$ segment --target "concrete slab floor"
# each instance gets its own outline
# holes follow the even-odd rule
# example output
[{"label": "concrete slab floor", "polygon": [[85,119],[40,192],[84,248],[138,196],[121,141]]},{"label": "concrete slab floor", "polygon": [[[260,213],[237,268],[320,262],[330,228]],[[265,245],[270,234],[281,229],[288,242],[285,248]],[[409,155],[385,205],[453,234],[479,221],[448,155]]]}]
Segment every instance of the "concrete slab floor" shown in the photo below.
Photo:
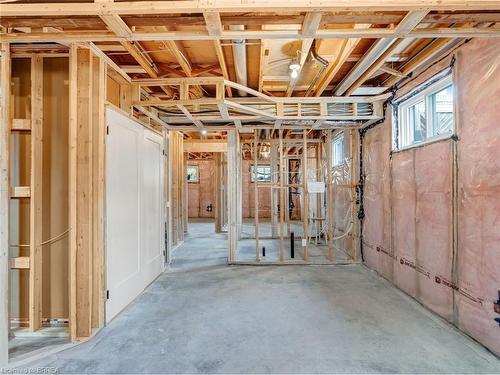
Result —
[{"label": "concrete slab floor", "polygon": [[57,367],[60,373],[495,373],[500,372],[500,359],[421,306],[362,265],[334,266],[226,266],[226,240],[224,234],[212,235],[213,224],[198,223],[191,226],[184,245],[174,252],[172,268],[162,275],[133,303],[90,341],[33,363],[32,367],[46,366]]}]

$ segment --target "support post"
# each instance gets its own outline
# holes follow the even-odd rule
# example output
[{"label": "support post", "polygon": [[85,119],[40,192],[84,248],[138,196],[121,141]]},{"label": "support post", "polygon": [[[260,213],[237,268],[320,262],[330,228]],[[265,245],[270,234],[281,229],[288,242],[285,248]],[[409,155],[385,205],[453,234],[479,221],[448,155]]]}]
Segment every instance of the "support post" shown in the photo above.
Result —
[{"label": "support post", "polygon": [[92,56],[90,50],[72,45],[70,49],[70,112],[69,135],[69,172],[70,238],[70,332],[73,341],[91,336],[92,296],[92,156]]},{"label": "support post", "polygon": [[9,310],[9,267],[8,263],[9,249],[9,206],[10,168],[9,163],[10,115],[10,105],[9,101],[10,97],[11,68],[10,47],[9,43],[2,43],[0,53],[0,224],[0,328],[0,367],[5,367],[8,363]]},{"label": "support post", "polygon": [[357,201],[356,196],[357,192],[356,189],[357,181],[359,181],[359,136],[359,132],[355,130],[351,130],[351,180],[350,185],[352,186],[351,189],[352,202],[351,219],[353,223],[352,228],[352,257],[354,261],[357,261],[360,250],[360,244],[359,221],[357,217]]},{"label": "support post", "polygon": [[43,136],[43,57],[35,53],[31,60],[31,170],[30,177],[31,181],[30,196],[30,258],[29,281],[29,325],[30,331],[35,331],[41,328],[42,320],[42,220],[42,196]]},{"label": "support post", "polygon": [[279,168],[280,172],[279,181],[279,190],[280,222],[280,262],[284,262],[284,235],[285,227],[284,223],[285,201],[285,191],[284,186],[285,172],[285,168],[283,150],[283,130],[281,129],[277,132],[279,132]]},{"label": "support post", "polygon": [[327,167],[327,171],[325,176],[327,184],[327,191],[328,197],[327,201],[328,227],[328,257],[331,262],[335,261],[334,242],[333,238],[334,236],[334,189],[332,152],[333,132],[334,131],[330,130],[326,138]]},{"label": "support post", "polygon": [[278,213],[279,191],[277,188],[279,177],[278,178],[279,173],[278,160],[277,150],[278,146],[275,142],[271,142],[271,169],[271,185],[272,183],[271,192],[271,220],[272,234],[272,238],[278,238]]},{"label": "support post", "polygon": [[105,261],[104,257],[105,219],[104,203],[105,191],[105,148],[106,126],[105,110],[106,90],[106,63],[98,55],[92,58],[93,69],[92,84],[93,93],[92,98],[92,133],[94,141],[92,143],[93,160],[92,161],[92,187],[93,191],[92,196],[92,200],[93,204],[92,208],[93,250],[92,256],[93,274],[92,328],[97,328],[103,326],[105,321],[105,295],[104,290],[105,286],[104,273]]},{"label": "support post", "polygon": [[222,233],[222,216],[223,209],[222,204],[223,206],[222,193],[222,174],[221,165],[222,153],[218,152],[214,153],[215,161],[215,181],[216,185],[215,198],[215,233]]},{"label": "support post", "polygon": [[259,205],[258,176],[257,172],[258,154],[258,130],[254,130],[254,140],[253,155],[253,159],[254,169],[253,167],[254,175],[254,212],[255,234],[256,257],[256,261],[259,261],[259,211],[258,207]]},{"label": "support post", "polygon": [[302,178],[303,188],[303,209],[302,213],[303,225],[303,237],[302,241],[304,262],[308,260],[308,242],[309,238],[308,233],[308,220],[309,202],[309,198],[307,188],[307,178],[308,170],[307,165],[308,161],[307,150],[307,132],[308,132],[305,128],[303,131],[303,141],[302,164],[302,168],[303,174]]},{"label": "support post", "polygon": [[227,167],[228,185],[227,189],[228,193],[228,262],[231,263],[235,262],[236,258],[238,229],[237,228],[238,214],[237,205],[238,201],[237,192],[237,186],[238,182],[237,175],[237,160],[239,144],[237,141],[238,133],[234,130],[229,130],[227,136],[228,149],[227,152]]}]

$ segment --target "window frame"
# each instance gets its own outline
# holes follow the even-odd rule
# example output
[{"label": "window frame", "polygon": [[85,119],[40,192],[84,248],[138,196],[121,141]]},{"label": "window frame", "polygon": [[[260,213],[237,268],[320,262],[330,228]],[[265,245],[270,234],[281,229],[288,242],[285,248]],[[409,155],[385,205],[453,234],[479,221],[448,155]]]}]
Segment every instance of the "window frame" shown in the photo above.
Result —
[{"label": "window frame", "polygon": [[[423,84],[421,89],[417,88],[401,98],[394,104],[393,113],[394,113],[392,130],[393,134],[393,150],[398,151],[420,146],[437,141],[450,138],[454,136],[456,132],[455,97],[455,87],[452,74],[446,74],[445,76]],[[452,110],[453,120],[450,132],[436,135],[431,135],[436,124],[433,123],[430,101],[432,96],[451,86],[453,90],[452,97]],[[422,101],[424,102],[426,126],[425,127],[425,138],[421,141],[413,141],[410,134],[412,129],[414,135],[414,127],[410,130],[409,117],[409,109]]]},{"label": "window frame", "polygon": [[[344,131],[341,131],[333,137],[332,142],[332,167],[337,167],[345,164],[346,163],[345,150],[345,136]],[[337,163],[336,152],[336,147],[335,147],[337,142],[341,142],[342,146],[342,156],[338,162]]]},{"label": "window frame", "polygon": [[[186,165],[186,179],[187,183],[191,184],[195,184],[200,183],[200,170],[199,165],[193,164],[189,164],[191,165]],[[188,168],[195,168],[197,171],[197,179],[195,180],[189,180],[187,177],[189,176],[188,172]]]},{"label": "window frame", "polygon": [[[259,164],[258,162],[257,166],[257,170],[260,167],[269,169],[269,179],[261,180],[257,180],[258,183],[267,183],[272,181],[272,176],[271,165],[269,164]],[[255,181],[255,175],[254,170],[255,164],[251,163],[249,167],[250,179],[250,183],[254,183]],[[268,176],[266,172],[266,174],[261,173],[260,174]],[[259,174],[259,173],[258,171],[257,174]]]}]

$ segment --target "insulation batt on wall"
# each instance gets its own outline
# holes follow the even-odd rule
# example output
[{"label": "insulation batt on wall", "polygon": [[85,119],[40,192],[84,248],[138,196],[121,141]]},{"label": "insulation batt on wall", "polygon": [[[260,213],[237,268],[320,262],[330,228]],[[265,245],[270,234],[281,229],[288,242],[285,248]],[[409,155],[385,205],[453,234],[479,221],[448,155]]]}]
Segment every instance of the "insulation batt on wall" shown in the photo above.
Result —
[{"label": "insulation batt on wall", "polygon": [[[400,288],[498,354],[500,353],[499,327],[495,320],[494,302],[497,298],[500,281],[500,129],[498,125],[498,109],[500,105],[500,84],[486,84],[486,82],[500,82],[500,40],[477,39],[465,44],[455,53],[456,63],[454,69],[455,121],[458,140],[449,139],[397,152],[391,154],[391,132],[392,120],[389,106],[385,122],[367,132],[364,138],[363,156],[365,180],[364,199],[363,247],[367,265],[395,284]],[[421,74],[396,92],[399,98],[449,66],[451,56]]]}]

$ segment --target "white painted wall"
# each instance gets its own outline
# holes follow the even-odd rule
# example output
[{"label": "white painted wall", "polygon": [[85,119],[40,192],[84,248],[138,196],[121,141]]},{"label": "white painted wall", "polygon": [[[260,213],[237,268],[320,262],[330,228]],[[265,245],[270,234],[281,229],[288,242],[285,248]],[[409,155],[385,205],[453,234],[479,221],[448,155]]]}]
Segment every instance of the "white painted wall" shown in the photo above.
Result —
[{"label": "white painted wall", "polygon": [[108,322],[139,295],[164,269],[163,174],[163,138],[152,132],[116,110],[108,108],[106,113],[109,132],[106,141],[106,285],[110,297],[106,304],[106,318]]}]

